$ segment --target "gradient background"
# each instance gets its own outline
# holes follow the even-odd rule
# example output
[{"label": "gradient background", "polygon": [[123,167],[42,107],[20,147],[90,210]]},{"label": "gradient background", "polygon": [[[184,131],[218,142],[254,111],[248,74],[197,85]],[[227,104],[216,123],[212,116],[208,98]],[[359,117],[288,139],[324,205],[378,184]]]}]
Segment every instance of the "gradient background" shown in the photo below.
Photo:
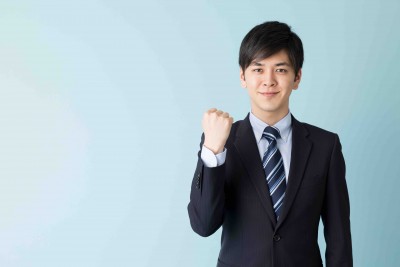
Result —
[{"label": "gradient background", "polygon": [[[355,267],[399,266],[400,220],[399,210],[400,162],[399,122],[400,108],[399,77],[400,43],[399,20],[400,3],[396,1],[205,1],[127,1],[116,0],[22,1],[1,0],[0,5],[0,266],[215,266],[220,246],[220,230],[209,238],[202,238],[191,230],[187,210],[191,181],[195,167],[201,132],[201,119],[204,111],[214,106],[227,111],[237,120],[245,118],[250,108],[248,96],[239,84],[238,52],[241,39],[255,25],[271,19],[287,22],[303,41],[305,52],[302,81],[299,90],[292,92],[290,108],[296,118],[340,134],[347,168],[347,179],[350,196],[353,245]],[[323,236],[320,231],[320,241],[322,254],[325,248]]]}]

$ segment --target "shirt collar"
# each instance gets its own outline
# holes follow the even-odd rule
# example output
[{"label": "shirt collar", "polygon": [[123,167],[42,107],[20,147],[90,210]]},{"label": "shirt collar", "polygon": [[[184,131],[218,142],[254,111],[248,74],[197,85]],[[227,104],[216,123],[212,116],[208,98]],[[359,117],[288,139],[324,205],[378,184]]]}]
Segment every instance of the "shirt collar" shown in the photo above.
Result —
[{"label": "shirt collar", "polygon": [[[292,122],[290,109],[288,113],[288,114],[280,120],[274,125],[273,126],[279,129],[281,137],[281,140],[285,143],[286,143],[291,129],[291,122]],[[251,112],[250,113],[249,120],[254,132],[257,143],[259,143],[262,137],[263,132],[265,128],[265,127],[270,126],[269,125],[258,118]]]}]

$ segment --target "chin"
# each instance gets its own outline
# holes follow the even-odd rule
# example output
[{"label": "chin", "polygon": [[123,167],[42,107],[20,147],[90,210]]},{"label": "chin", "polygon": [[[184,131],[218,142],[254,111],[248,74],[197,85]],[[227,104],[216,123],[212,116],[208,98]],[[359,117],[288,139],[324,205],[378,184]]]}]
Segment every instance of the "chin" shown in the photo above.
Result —
[{"label": "chin", "polygon": [[276,112],[278,109],[274,107],[262,107],[260,110],[264,112]]}]

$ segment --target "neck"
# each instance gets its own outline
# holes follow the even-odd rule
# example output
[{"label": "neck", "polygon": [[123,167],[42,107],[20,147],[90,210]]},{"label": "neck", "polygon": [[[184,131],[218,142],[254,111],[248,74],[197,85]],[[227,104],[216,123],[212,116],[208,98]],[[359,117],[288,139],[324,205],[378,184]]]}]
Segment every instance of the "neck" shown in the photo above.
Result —
[{"label": "neck", "polygon": [[269,125],[272,126],[274,125],[288,114],[289,110],[287,109],[283,111],[278,113],[274,112],[263,112],[259,114],[258,112],[254,112],[252,109],[252,113],[258,118]]}]

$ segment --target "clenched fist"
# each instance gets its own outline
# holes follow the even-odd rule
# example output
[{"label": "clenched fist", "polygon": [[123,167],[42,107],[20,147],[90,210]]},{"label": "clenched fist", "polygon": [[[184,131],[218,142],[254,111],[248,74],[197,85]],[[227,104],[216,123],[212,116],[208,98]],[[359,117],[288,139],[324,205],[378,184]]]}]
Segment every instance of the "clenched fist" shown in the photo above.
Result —
[{"label": "clenched fist", "polygon": [[224,149],[225,144],[230,132],[233,121],[233,118],[229,116],[229,113],[218,110],[216,108],[212,108],[204,113],[202,124],[203,129],[205,137],[204,146],[211,150],[215,154],[221,153]]}]

